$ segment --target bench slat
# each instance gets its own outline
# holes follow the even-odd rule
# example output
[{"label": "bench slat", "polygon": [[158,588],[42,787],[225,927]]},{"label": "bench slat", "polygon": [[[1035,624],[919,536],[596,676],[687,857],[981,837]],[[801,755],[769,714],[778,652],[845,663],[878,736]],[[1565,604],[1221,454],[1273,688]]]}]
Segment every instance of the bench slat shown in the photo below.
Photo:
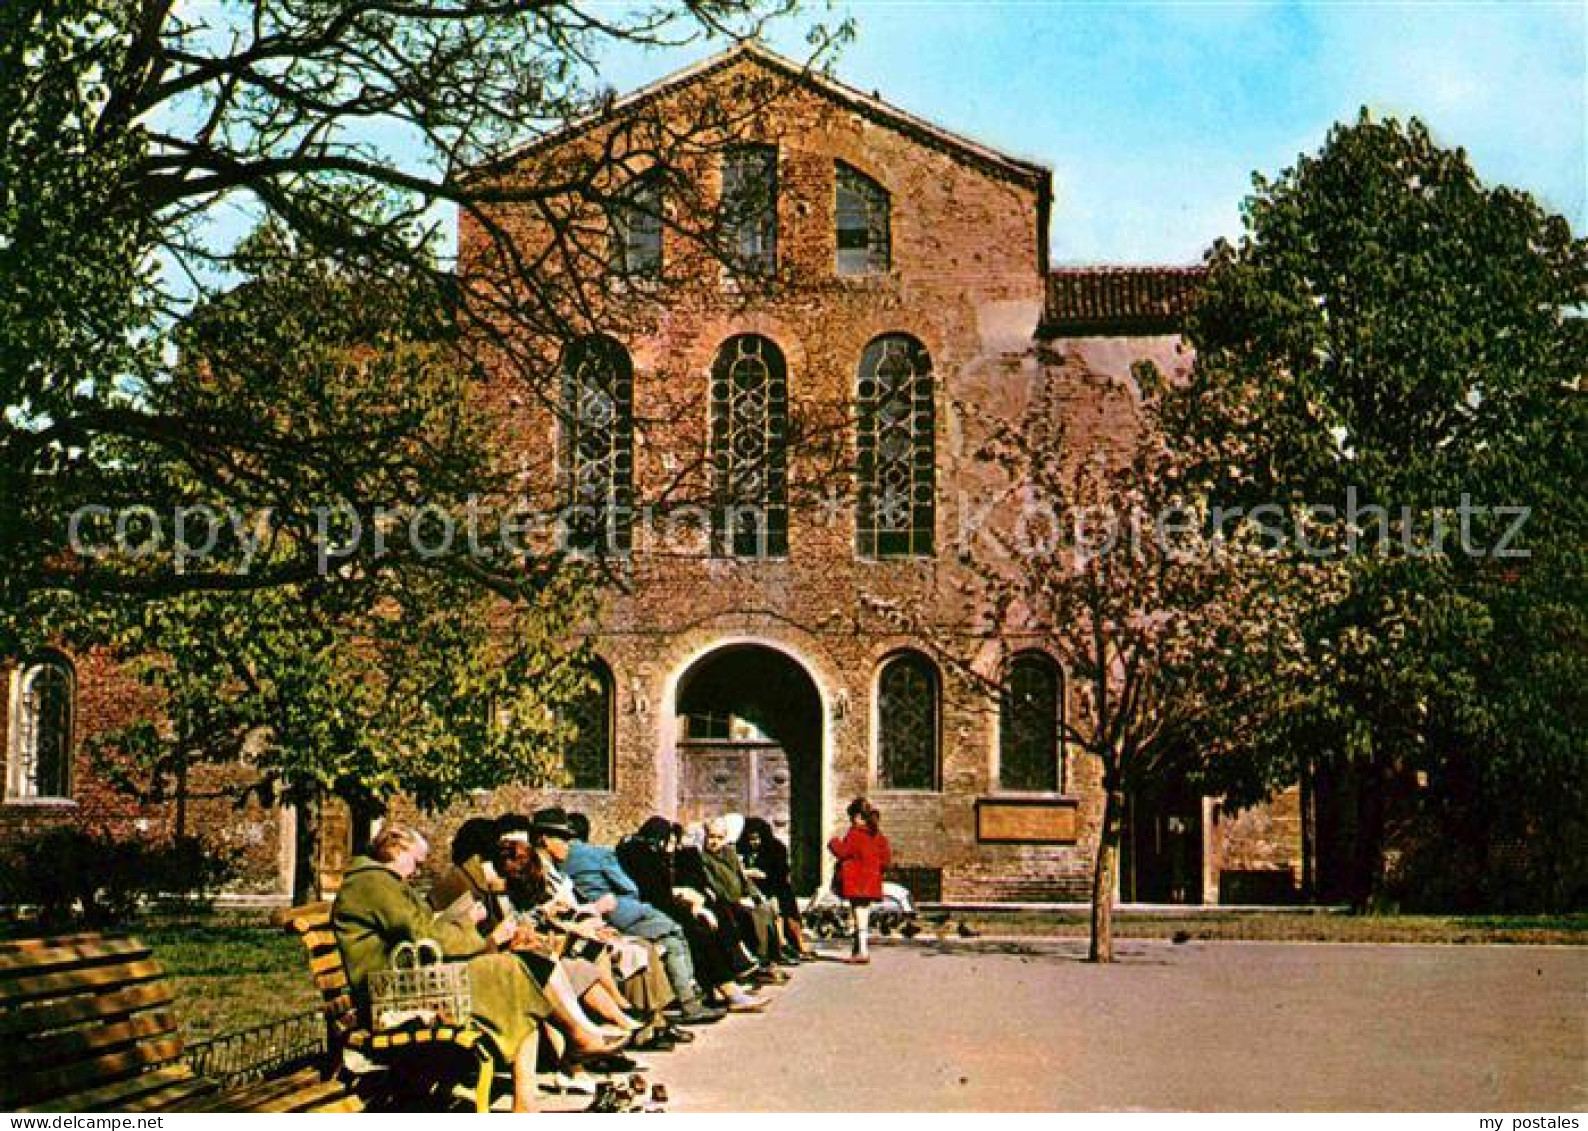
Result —
[{"label": "bench slat", "polygon": [[[36,975],[64,968],[83,967],[151,957],[150,949],[131,939],[111,939],[94,942],[86,941],[69,945],[28,947],[0,952],[0,980],[16,977],[20,974]],[[62,940],[33,940],[37,942],[62,942]]]},{"label": "bench slat", "polygon": [[161,978],[164,973],[159,963],[152,959],[140,959],[134,961],[32,976],[16,977],[0,983],[0,1005],[13,1007],[34,1000],[101,992]]},{"label": "bench slat", "polygon": [[174,989],[168,981],[152,981],[95,997],[82,996],[23,1007],[0,1014],[0,1036],[31,1035],[93,1020],[110,1020],[170,1004],[176,999]]},{"label": "bench slat", "polygon": [[96,1110],[150,1110],[179,1097],[215,1090],[215,1083],[197,1078],[185,1064],[168,1064],[154,1070],[84,1090],[57,1093],[19,1101],[16,1106],[22,1110],[52,1111],[57,1110],[91,1111]]},{"label": "bench slat", "polygon": [[173,1036],[138,1043],[123,1050],[85,1058],[63,1065],[29,1072],[20,1083],[25,1103],[71,1093],[97,1084],[143,1074],[150,1070],[177,1060],[182,1054],[181,1037]]},{"label": "bench slat", "polygon": [[139,1012],[118,1023],[88,1026],[31,1037],[26,1041],[17,1043],[12,1055],[15,1064],[26,1069],[36,1069],[62,1062],[86,1059],[100,1052],[138,1040],[162,1036],[177,1031],[177,1022],[173,1013],[167,1010]]}]

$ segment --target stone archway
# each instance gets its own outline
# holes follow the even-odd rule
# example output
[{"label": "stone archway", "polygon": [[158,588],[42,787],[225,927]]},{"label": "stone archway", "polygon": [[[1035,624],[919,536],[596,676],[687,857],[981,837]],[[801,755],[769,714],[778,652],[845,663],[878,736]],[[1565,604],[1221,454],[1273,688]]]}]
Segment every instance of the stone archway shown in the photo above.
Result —
[{"label": "stone archway", "polygon": [[696,659],[678,679],[673,706],[677,720],[677,815],[685,823],[732,811],[767,818],[790,847],[795,890],[804,895],[816,889],[821,869],[822,807],[824,745],[822,700],[814,679],[798,661],[772,646],[734,642],[717,648]]}]

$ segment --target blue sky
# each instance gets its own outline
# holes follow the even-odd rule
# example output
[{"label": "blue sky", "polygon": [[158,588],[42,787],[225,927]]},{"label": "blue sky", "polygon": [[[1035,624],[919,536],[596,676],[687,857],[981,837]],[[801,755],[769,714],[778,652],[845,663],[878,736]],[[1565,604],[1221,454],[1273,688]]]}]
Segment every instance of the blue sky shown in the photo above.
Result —
[{"label": "blue sky", "polygon": [[[1443,144],[1464,146],[1483,179],[1527,188],[1584,233],[1587,123],[1584,6],[1579,2],[1268,3],[1195,0],[1177,3],[1068,0],[847,0],[826,17],[852,15],[859,33],[838,58],[837,77],[951,129],[1053,168],[1058,198],[1053,223],[1053,261],[1057,263],[1193,263],[1213,238],[1239,232],[1238,208],[1254,170],[1276,175],[1301,152],[1317,150],[1329,126],[1367,106],[1379,113],[1422,117]],[[622,92],[697,60],[711,49],[699,47],[611,59],[602,78]],[[803,25],[789,24],[769,37],[769,45],[790,57],[804,58]]]}]

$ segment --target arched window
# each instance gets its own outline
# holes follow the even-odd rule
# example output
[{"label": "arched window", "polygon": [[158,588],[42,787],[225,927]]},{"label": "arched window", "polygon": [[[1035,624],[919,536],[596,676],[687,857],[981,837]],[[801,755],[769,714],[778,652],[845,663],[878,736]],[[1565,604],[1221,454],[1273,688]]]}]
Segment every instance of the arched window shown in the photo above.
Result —
[{"label": "arched window", "polygon": [[570,709],[570,720],[577,730],[566,752],[566,765],[569,787],[573,789],[606,791],[612,789],[614,683],[611,670],[598,658],[592,665],[589,679]]},{"label": "arched window", "polygon": [[786,365],[781,351],[772,341],[756,335],[739,335],[723,343],[713,367],[710,388],[713,476],[713,540],[716,553],[744,557],[785,556],[788,543],[787,477],[788,392]]},{"label": "arched window", "polygon": [[662,210],[663,202],[661,181],[658,175],[640,175],[621,192],[611,209],[612,249],[613,268],[621,275],[643,277],[658,277],[662,270],[663,228]]},{"label": "arched window", "polygon": [[881,185],[848,165],[838,161],[836,165],[836,206],[835,210],[836,268],[839,274],[848,275],[886,272],[890,265],[890,206],[888,193]]},{"label": "arched window", "polygon": [[741,145],[728,150],[724,156],[722,170],[721,223],[725,249],[740,270],[748,274],[769,275],[776,269],[777,246],[777,148],[765,145]]},{"label": "arched window", "polygon": [[13,676],[13,724],[9,755],[8,794],[17,799],[70,798],[75,684],[73,669],[65,657],[51,653],[22,666]]},{"label": "arched window", "polygon": [[857,389],[857,478],[859,490],[857,521],[857,551],[863,556],[931,556],[935,518],[935,459],[933,382],[930,356],[916,339],[898,334],[879,337],[868,344],[861,361]]},{"label": "arched window", "polygon": [[1059,731],[1062,683],[1059,668],[1049,657],[1040,653],[1024,653],[1014,658],[1007,668],[1001,696],[999,782],[1001,789],[1030,791],[1056,791],[1061,787]]},{"label": "arched window", "polygon": [[603,335],[588,335],[569,344],[563,360],[563,469],[567,485],[564,529],[568,548],[606,554],[626,554],[631,547],[633,496],[633,374],[628,354],[619,343]]},{"label": "arched window", "polygon": [[878,736],[878,786],[883,789],[902,790],[933,790],[938,788],[939,747],[939,683],[936,668],[926,657],[915,653],[903,653],[887,660],[879,676],[877,716]]}]

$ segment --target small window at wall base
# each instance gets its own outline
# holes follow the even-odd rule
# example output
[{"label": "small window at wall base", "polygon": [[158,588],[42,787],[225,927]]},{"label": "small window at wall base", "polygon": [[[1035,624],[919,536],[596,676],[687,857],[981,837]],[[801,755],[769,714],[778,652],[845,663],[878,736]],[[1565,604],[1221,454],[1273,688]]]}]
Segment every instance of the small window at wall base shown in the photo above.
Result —
[{"label": "small window at wall base", "polygon": [[1045,654],[1030,652],[1015,656],[1006,669],[1001,698],[999,728],[999,787],[1016,791],[1055,792],[1062,788],[1060,729],[1062,702],[1062,676],[1056,663]]},{"label": "small window at wall base", "polygon": [[75,687],[74,671],[65,657],[51,654],[37,657],[14,671],[11,701],[12,726],[8,754],[7,797],[17,799],[70,799]]},{"label": "small window at wall base", "polygon": [[886,272],[890,266],[890,205],[888,193],[882,186],[846,164],[839,161],[836,165],[836,206],[835,210],[836,270],[839,275],[854,275]]},{"label": "small window at wall base", "polygon": [[565,761],[569,789],[607,792],[612,788],[614,683],[610,668],[597,660],[590,670],[588,681],[569,709],[569,720],[576,730],[566,750]]},{"label": "small window at wall base", "polygon": [[738,270],[748,275],[769,276],[775,272],[777,256],[777,150],[774,146],[748,145],[729,149],[723,159],[720,224],[724,248]]},{"label": "small window at wall base", "polygon": [[661,275],[663,264],[663,199],[660,177],[656,175],[642,175],[634,180],[612,205],[610,216],[612,239],[611,257],[613,270],[620,275],[633,278],[656,278]]}]

